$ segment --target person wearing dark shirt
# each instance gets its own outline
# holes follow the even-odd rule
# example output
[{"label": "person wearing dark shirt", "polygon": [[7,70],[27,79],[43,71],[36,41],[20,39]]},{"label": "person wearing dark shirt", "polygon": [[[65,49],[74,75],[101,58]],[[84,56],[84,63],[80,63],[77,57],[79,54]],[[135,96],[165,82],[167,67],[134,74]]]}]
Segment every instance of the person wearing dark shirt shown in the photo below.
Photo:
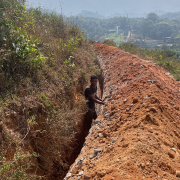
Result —
[{"label": "person wearing dark shirt", "polygon": [[104,105],[103,99],[102,101],[99,97],[98,98],[96,94],[97,92],[97,84],[98,80],[97,76],[93,75],[92,77],[91,75],[91,81],[90,79],[91,85],[85,89],[85,97],[87,101],[88,111],[86,114],[85,118],[85,122],[84,127],[87,134],[90,128],[91,128],[92,120],[97,118],[97,114],[95,108],[95,103],[102,104]]}]

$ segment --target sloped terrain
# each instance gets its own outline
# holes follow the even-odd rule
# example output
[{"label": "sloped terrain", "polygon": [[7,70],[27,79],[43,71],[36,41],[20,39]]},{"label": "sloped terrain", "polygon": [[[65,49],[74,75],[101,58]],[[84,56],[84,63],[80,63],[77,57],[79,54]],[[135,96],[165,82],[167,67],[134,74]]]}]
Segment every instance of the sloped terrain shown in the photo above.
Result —
[{"label": "sloped terrain", "polygon": [[180,175],[180,127],[179,123],[180,119],[180,83],[171,77],[167,71],[153,63],[142,60],[132,54],[122,51],[117,48],[97,43],[95,45],[98,57],[104,72],[104,92],[103,96],[106,102],[105,106],[101,107],[101,112],[97,120],[95,120],[79,156],[71,167],[65,179],[73,180],[80,179],[84,180],[87,179],[117,180],[122,179],[139,179],[157,179],[170,180],[179,179]]}]

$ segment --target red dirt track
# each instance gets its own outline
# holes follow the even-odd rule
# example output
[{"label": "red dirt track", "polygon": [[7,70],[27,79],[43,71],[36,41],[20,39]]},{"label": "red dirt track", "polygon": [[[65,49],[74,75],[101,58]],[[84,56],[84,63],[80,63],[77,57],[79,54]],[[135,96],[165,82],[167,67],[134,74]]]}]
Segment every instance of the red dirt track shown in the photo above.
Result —
[{"label": "red dirt track", "polygon": [[180,176],[180,98],[180,83],[173,79],[166,70],[157,66],[152,62],[145,61],[140,59],[136,56],[121,50],[117,48],[98,43],[95,43],[96,51],[104,73],[104,92],[103,97],[106,98],[105,102],[105,106],[101,107],[101,114],[94,123],[86,140],[83,148],[80,154],[71,168],[65,179],[74,180],[80,179],[84,180],[89,179],[96,180],[123,180],[127,179],[132,180],[136,179],[139,180],[159,179],[164,180],[178,180]]}]

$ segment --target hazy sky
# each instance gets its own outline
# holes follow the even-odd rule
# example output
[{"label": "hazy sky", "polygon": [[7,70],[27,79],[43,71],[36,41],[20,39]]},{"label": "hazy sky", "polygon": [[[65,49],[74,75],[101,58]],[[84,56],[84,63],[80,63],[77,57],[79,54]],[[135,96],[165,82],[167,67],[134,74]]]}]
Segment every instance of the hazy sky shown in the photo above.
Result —
[{"label": "hazy sky", "polygon": [[109,16],[116,13],[123,13],[123,9],[124,9],[129,13],[135,13],[140,14],[147,13],[158,10],[158,11],[171,12],[176,12],[180,11],[180,0],[27,0],[29,5],[38,6],[44,6],[44,7],[49,9],[53,9],[60,13],[61,12],[60,3],[61,1],[62,3],[62,10],[64,14],[69,15],[75,15],[79,13],[83,10],[87,10],[95,12],[98,11],[98,13],[105,16]]}]

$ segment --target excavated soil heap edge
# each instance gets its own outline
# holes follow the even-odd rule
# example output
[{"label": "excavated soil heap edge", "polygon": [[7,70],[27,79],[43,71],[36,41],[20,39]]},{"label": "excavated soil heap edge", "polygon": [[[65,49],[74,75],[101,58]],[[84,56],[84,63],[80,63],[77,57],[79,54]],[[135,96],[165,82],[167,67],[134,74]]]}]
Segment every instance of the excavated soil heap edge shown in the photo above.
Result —
[{"label": "excavated soil heap edge", "polygon": [[101,115],[95,120],[79,156],[71,167],[65,179],[74,180],[80,179],[82,180],[91,179],[95,180],[99,179],[106,180],[123,180],[128,179],[132,180],[151,179],[155,179],[170,180],[179,179],[180,175],[180,98],[180,83],[171,77],[167,71],[152,63],[139,59],[138,57],[123,51],[117,48],[98,43],[95,46],[98,57],[104,72],[104,96],[106,104],[102,108]]}]

